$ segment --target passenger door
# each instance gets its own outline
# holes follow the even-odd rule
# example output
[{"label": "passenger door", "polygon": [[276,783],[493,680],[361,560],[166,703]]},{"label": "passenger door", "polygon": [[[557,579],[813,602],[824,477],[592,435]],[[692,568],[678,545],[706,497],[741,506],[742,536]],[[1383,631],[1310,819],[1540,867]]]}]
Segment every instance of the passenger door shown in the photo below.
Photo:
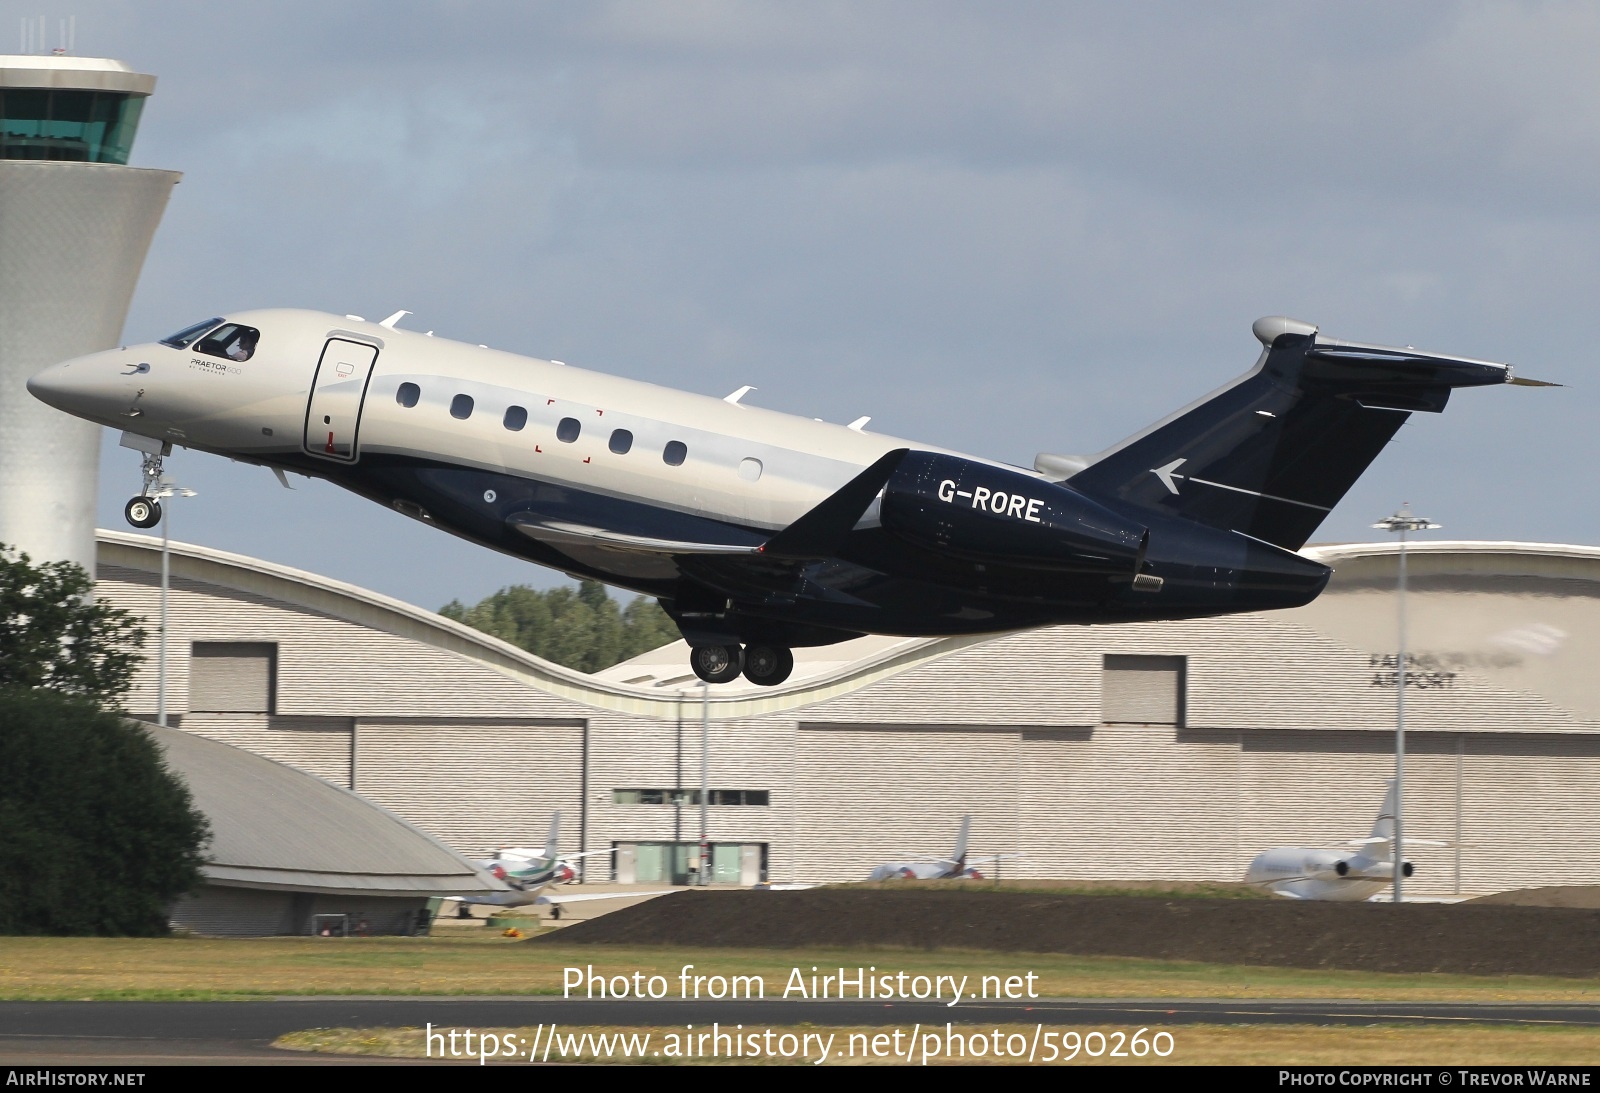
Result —
[{"label": "passenger door", "polygon": [[376,346],[338,338],[330,338],[326,344],[315,374],[309,399],[303,442],[307,453],[345,462],[354,462],[358,456],[358,432],[363,403],[378,351]]}]

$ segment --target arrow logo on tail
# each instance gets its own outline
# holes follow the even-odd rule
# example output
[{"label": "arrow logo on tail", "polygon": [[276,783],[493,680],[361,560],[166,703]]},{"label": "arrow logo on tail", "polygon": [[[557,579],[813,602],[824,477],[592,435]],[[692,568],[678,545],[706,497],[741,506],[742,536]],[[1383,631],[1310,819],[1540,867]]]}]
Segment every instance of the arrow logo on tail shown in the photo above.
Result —
[{"label": "arrow logo on tail", "polygon": [[1170,494],[1177,495],[1179,490],[1174,480],[1185,476],[1177,475],[1174,472],[1187,461],[1186,458],[1180,458],[1168,464],[1158,468],[1154,468],[1150,471],[1157,476]]}]

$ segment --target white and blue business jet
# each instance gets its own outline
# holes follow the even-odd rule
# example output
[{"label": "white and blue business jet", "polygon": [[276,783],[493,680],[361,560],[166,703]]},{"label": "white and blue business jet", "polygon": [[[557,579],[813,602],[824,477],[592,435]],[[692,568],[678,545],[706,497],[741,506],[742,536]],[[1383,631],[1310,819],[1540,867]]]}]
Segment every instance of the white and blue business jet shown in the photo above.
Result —
[{"label": "white and blue business jet", "polygon": [[718,399],[399,329],[400,313],[380,323],[304,310],[260,310],[207,319],[160,341],[67,360],[33,376],[28,389],[51,406],[116,429],[144,458],[144,490],[126,506],[130,523],[149,528],[160,518],[152,487],[173,444],[322,479],[489,548],[658,598],[691,647],[691,668],[707,682],[781,683],[791,672],[793,647],[830,644],[868,633],[927,636],[996,632],[1050,624],[1176,619],[1300,606],[1319,594],[1332,571],[1296,551],[1413,412],[1441,412],[1454,388],[1522,382],[1506,364],[1327,339],[1310,323],[1267,317],[1253,326],[1263,351],[1250,373],[1097,456],[1039,455],[1030,470],[875,433],[742,404],[747,388]]}]

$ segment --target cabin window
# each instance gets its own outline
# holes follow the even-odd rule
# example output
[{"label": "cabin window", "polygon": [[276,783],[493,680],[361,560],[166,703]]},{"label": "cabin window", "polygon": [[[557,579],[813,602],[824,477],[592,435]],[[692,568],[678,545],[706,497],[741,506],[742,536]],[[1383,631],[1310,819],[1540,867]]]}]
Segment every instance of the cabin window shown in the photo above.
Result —
[{"label": "cabin window", "polygon": [[409,408],[417,406],[420,396],[420,388],[416,383],[406,382],[399,385],[396,394],[396,400],[399,405]]},{"label": "cabin window", "polygon": [[557,429],[557,439],[565,443],[574,443],[578,438],[581,431],[581,425],[577,418],[567,417],[560,420]]},{"label": "cabin window", "polygon": [[219,324],[223,321],[221,317],[214,317],[203,322],[192,325],[162,340],[160,344],[179,349],[186,348],[196,339]]},{"label": "cabin window", "polygon": [[451,401],[450,412],[453,417],[462,420],[468,419],[474,411],[474,401],[471,396],[464,394],[457,394]]},{"label": "cabin window", "polygon": [[763,471],[763,463],[758,459],[747,457],[740,461],[738,472],[740,478],[750,482],[755,482],[759,480]]},{"label": "cabin window", "polygon": [[613,454],[624,455],[630,451],[633,443],[633,434],[627,429],[616,429],[611,435],[609,441],[609,449]]},{"label": "cabin window", "polygon": [[666,464],[672,466],[679,466],[684,463],[687,453],[687,445],[680,441],[672,441],[667,443],[663,451],[663,459]]},{"label": "cabin window", "polygon": [[510,431],[520,431],[526,426],[528,414],[524,407],[514,405],[508,407],[505,412],[503,422],[505,428]]},{"label": "cabin window", "polygon": [[194,351],[204,354],[239,362],[248,361],[253,354],[260,336],[258,329],[236,324],[226,324],[193,345]]}]

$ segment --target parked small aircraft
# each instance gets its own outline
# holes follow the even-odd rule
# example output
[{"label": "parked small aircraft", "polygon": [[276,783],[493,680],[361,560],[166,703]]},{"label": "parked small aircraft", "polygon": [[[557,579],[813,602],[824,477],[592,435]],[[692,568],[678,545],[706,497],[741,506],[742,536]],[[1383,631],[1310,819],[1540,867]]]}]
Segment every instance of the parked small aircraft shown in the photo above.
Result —
[{"label": "parked small aircraft", "polygon": [[498,849],[492,858],[475,860],[474,864],[509,886],[510,891],[448,898],[465,904],[477,904],[507,907],[534,904],[561,904],[605,899],[626,898],[665,893],[632,891],[603,893],[550,895],[544,889],[556,884],[570,883],[576,876],[575,863],[584,857],[612,853],[609,847],[571,855],[559,854],[560,810],[552,812],[546,843],[540,848],[515,847]]},{"label": "parked small aircraft", "polygon": [[962,817],[954,849],[948,858],[931,857],[884,863],[876,867],[868,877],[869,882],[896,879],[915,879],[920,880],[961,878],[984,879],[976,864],[1020,858],[1020,854],[996,855],[969,859],[967,851],[971,822],[970,814]]},{"label": "parked small aircraft", "polygon": [[[1393,884],[1395,867],[1394,826],[1396,795],[1393,780],[1368,838],[1350,841],[1347,845],[1358,848],[1355,853],[1331,849],[1277,848],[1263,852],[1252,861],[1244,878],[1247,883],[1259,885],[1278,895],[1296,899],[1338,901],[1366,901]],[[1444,846],[1446,842],[1408,837],[1404,839],[1407,846]],[[1414,864],[1400,855],[1402,877],[1414,876]]]},{"label": "parked small aircraft", "polygon": [[398,329],[402,311],[379,323],[304,310],[263,310],[203,320],[161,341],[84,356],[46,368],[28,382],[32,394],[67,412],[123,431],[122,444],[143,453],[144,488],[125,508],[135,527],[156,525],[162,460],[176,444],[270,467],[317,477],[484,546],[658,598],[691,647],[691,667],[703,681],[778,684],[791,673],[794,647],[826,645],[869,633],[921,636],[991,633],[1050,624],[1181,619],[1304,605],[1321,593],[1331,569],[1296,552],[1412,413],[1443,411],[1453,388],[1510,383],[1538,385],[1499,363],[1325,338],[1312,324],[1275,316],[1253,324],[1263,350],[1253,371],[1114,447],[1092,456],[1037,455],[1032,470],[867,432],[867,417],[842,426],[743,405],[748,385],[719,400]]}]

